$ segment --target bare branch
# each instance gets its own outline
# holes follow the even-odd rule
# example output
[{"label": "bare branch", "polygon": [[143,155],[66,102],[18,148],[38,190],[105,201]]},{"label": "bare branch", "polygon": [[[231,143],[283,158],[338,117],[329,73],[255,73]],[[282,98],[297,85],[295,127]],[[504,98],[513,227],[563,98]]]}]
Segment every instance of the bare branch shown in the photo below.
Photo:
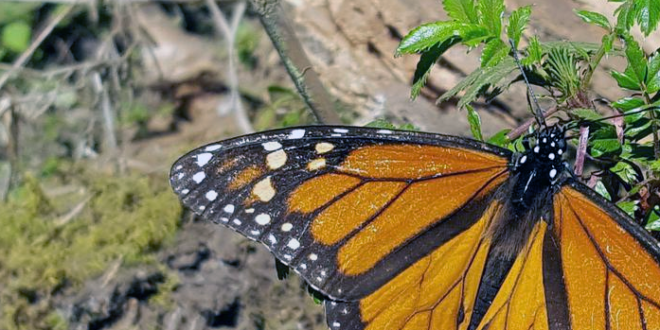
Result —
[{"label": "bare branch", "polygon": [[316,118],[320,123],[331,124],[342,124],[335,110],[333,99],[323,86],[317,73],[313,69],[312,65],[293,30],[289,25],[279,0],[250,0],[260,17],[261,22],[278,52],[285,66],[297,89]]},{"label": "bare branch", "polygon": [[45,39],[62,20],[70,13],[74,6],[68,6],[62,10],[54,17],[50,21],[46,26],[33,41],[27,49],[16,60],[12,65],[12,69],[4,73],[0,78],[0,90],[11,76],[30,59],[33,54],[39,46]]}]

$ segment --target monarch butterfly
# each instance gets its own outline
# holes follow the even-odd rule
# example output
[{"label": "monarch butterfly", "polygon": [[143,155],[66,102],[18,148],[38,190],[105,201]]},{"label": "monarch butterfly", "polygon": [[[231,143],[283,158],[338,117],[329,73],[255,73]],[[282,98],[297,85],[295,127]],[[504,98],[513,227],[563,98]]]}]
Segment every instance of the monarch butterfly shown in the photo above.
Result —
[{"label": "monarch butterfly", "polygon": [[251,239],[261,242],[280,260],[296,271],[308,284],[329,298],[324,302],[330,329],[494,329],[576,329],[660,329],[660,245],[620,209],[574,178],[561,158],[566,150],[565,131],[557,126],[543,127],[525,141],[526,152],[515,152],[466,138],[436,134],[371,128],[310,126],[257,133],[203,146],[178,159],[171,169],[171,185],[185,205],[204,218],[229,227]]}]

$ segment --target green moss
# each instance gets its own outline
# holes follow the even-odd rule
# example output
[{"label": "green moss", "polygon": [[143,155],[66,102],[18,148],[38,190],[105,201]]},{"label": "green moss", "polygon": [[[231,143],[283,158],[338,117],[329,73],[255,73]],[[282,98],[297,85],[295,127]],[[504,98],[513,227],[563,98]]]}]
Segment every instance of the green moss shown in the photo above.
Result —
[{"label": "green moss", "polygon": [[75,287],[87,279],[101,275],[110,263],[120,259],[125,266],[156,262],[154,253],[171,240],[177,231],[180,214],[180,204],[167,186],[167,181],[164,177],[152,178],[134,176],[123,178],[94,175],[88,175],[84,185],[89,199],[80,213],[65,223],[59,222],[60,215],[68,213],[70,209],[56,210],[54,206],[62,204],[46,197],[36,179],[28,176],[23,186],[12,193],[8,202],[0,205],[0,281],[5,284],[0,288],[1,329],[59,329],[63,324],[54,318],[47,302],[53,292],[65,285]]}]

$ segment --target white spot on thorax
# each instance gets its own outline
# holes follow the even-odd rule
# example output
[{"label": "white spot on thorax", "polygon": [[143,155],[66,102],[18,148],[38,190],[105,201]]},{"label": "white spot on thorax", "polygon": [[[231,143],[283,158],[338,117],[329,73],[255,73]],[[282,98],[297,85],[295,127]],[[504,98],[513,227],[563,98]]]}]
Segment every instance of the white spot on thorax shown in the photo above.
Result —
[{"label": "white spot on thorax", "polygon": [[553,169],[550,170],[549,175],[551,178],[555,178],[555,177],[557,174],[557,170],[553,168]]},{"label": "white spot on thorax", "polygon": [[198,155],[197,156],[197,164],[199,167],[203,167],[204,166],[212,159],[213,155],[210,153],[203,153]]},{"label": "white spot on thorax", "polygon": [[523,155],[520,160],[520,163],[523,164],[527,161],[527,156],[525,155]]},{"label": "white spot on thorax", "polygon": [[213,201],[217,198],[218,194],[216,191],[213,190],[206,192],[205,196],[209,201]]},{"label": "white spot on thorax", "polygon": [[551,141],[551,147],[555,147],[556,145],[557,144],[553,141],[552,143]]},{"label": "white spot on thorax", "polygon": [[273,151],[282,148],[282,145],[278,142],[274,142],[267,142],[262,144],[263,148],[267,151]]},{"label": "white spot on thorax", "polygon": [[548,156],[548,157],[550,160],[554,160],[555,159],[555,155],[554,153],[550,153]]},{"label": "white spot on thorax", "polygon": [[206,175],[204,172],[199,172],[195,174],[194,174],[192,178],[194,182],[195,181],[198,185],[200,183],[205,179]]},{"label": "white spot on thorax", "polygon": [[538,146],[535,146],[533,150],[535,153],[539,153],[540,149],[541,148],[537,145]]},{"label": "white spot on thorax", "polygon": [[563,151],[560,149],[557,151],[558,155],[562,155]]}]

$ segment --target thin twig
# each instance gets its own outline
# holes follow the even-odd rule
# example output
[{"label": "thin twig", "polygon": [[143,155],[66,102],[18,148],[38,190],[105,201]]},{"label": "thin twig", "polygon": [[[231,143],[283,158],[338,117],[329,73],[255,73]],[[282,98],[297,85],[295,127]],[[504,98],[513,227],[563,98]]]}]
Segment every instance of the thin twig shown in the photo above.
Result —
[{"label": "thin twig", "polygon": [[60,22],[70,13],[74,6],[70,5],[62,10],[54,17],[50,21],[32,42],[30,45],[14,62],[11,69],[0,76],[0,90],[11,76],[29,60],[38,47]]},{"label": "thin twig", "polygon": [[282,8],[279,0],[250,0],[254,8],[259,15],[261,22],[284,63],[286,69],[306,104],[320,123],[331,124],[342,124],[336,111],[333,99],[323,86],[317,74],[294,32],[287,22],[286,15]]},{"label": "thin twig", "polygon": [[247,6],[245,2],[241,1],[235,4],[230,25],[214,0],[206,0],[207,5],[213,17],[213,21],[218,34],[224,35],[227,44],[228,54],[228,76],[230,92],[230,112],[234,113],[240,130],[244,133],[250,133],[254,131],[252,127],[242,102],[239,89],[238,76],[236,65],[235,42],[239,24],[244,15]]},{"label": "thin twig", "polygon": [[[526,133],[530,126],[536,122],[536,117],[527,120],[523,124],[512,130],[506,136],[512,141]],[[543,112],[543,118],[547,118],[558,111],[558,106],[554,106]]]},{"label": "thin twig", "polygon": [[574,170],[575,175],[579,177],[582,175],[584,166],[586,151],[588,143],[589,133],[589,126],[580,126],[580,132],[579,141],[577,149]]}]

